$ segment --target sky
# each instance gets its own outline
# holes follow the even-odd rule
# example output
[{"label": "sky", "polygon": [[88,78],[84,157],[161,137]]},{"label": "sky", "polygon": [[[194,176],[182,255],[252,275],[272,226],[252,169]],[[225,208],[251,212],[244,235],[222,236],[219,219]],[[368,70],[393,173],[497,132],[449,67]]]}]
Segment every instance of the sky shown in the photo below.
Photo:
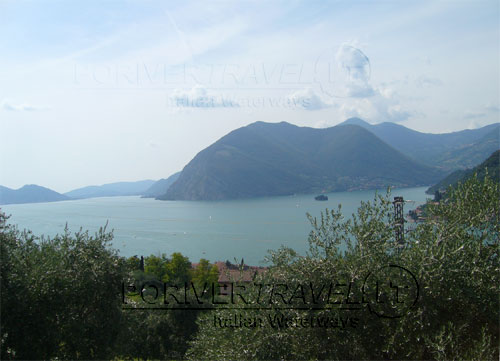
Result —
[{"label": "sky", "polygon": [[394,122],[422,132],[440,133],[477,128],[500,120],[500,18],[498,1],[218,1],[125,1],[0,0],[0,185],[18,189],[25,184],[37,184],[62,192],[84,186],[114,182],[165,178],[181,169],[200,151],[233,130],[257,121],[276,122],[286,121],[297,125],[320,128],[333,126],[354,115],[371,123]]}]

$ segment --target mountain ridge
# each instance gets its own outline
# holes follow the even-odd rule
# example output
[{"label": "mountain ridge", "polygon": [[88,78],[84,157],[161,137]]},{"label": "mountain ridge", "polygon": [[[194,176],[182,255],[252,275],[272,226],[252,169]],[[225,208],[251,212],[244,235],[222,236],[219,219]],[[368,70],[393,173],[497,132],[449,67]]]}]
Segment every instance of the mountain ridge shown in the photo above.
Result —
[{"label": "mountain ridge", "polygon": [[81,199],[98,197],[121,196],[128,196],[141,195],[156,182],[152,180],[140,180],[142,181],[124,182],[117,182],[100,185],[94,185],[78,188],[65,193],[63,194],[74,199]]},{"label": "mountain ridge", "polygon": [[[160,199],[211,200],[245,198],[315,192],[377,188],[388,185],[407,186],[423,185],[438,177],[441,172],[430,167],[418,163],[389,146],[367,130],[357,125],[338,126],[322,129],[296,126],[285,122],[275,123],[256,122],[247,126],[234,130],[197,154],[184,168],[179,178]],[[384,159],[383,163],[379,162],[379,157]]]},{"label": "mountain ridge", "polygon": [[166,192],[170,186],[172,184],[177,180],[181,172],[176,172],[167,178],[163,178],[157,181],[150,186],[141,196],[141,198],[155,198],[160,196],[166,193]]},{"label": "mountain ridge", "polygon": [[427,189],[426,193],[433,194],[437,191],[441,192],[446,191],[449,186],[456,186],[459,182],[463,182],[471,177],[476,173],[479,179],[484,179],[487,171],[493,181],[499,182],[500,180],[499,168],[500,158],[500,150],[498,150],[493,153],[485,160],[475,167],[471,169],[463,170],[458,170],[452,173],[436,184]]},{"label": "mountain ridge", "polygon": [[[446,171],[451,172],[458,169],[467,169],[476,165],[497,149],[500,135],[500,123],[493,123],[477,129],[469,129],[448,133],[436,134],[419,132],[395,123],[386,122],[373,125],[359,118],[350,118],[338,125],[358,125],[370,131],[386,143],[413,159],[432,166],[436,166]],[[484,139],[488,139],[485,145]]]},{"label": "mountain ridge", "polygon": [[12,204],[35,203],[52,202],[70,200],[71,198],[45,187],[40,186],[33,184],[28,184],[18,189],[12,189],[4,186],[0,186],[0,204]]}]

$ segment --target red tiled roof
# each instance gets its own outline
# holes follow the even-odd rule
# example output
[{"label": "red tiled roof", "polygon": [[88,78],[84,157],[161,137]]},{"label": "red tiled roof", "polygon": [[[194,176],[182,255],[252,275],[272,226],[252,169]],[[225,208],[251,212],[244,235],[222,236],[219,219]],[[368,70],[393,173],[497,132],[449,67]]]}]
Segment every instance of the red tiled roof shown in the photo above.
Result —
[{"label": "red tiled roof", "polygon": [[[268,267],[261,267],[244,265],[238,265],[226,262],[220,261],[213,263],[217,266],[219,274],[218,282],[222,283],[235,282],[241,281],[242,282],[252,282],[257,274],[266,271]],[[198,265],[198,263],[192,263],[192,268],[196,268]]]}]

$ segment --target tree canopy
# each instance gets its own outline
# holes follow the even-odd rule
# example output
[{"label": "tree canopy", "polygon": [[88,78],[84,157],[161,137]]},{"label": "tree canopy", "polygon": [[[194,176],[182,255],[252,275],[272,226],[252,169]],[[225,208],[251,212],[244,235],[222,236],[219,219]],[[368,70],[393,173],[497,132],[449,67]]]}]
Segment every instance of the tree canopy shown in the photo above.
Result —
[{"label": "tree canopy", "polygon": [[[139,294],[144,284],[184,283],[200,285],[218,281],[218,268],[202,258],[193,269],[188,258],[179,253],[123,258],[111,246],[113,235],[104,228],[94,235],[81,231],[71,235],[68,231],[53,238],[41,238],[8,224],[6,216],[0,212],[1,359],[252,359],[338,359],[428,359],[445,360],[454,359],[481,360],[498,359],[500,270],[499,259],[499,184],[488,178],[471,177],[457,186],[448,189],[446,198],[427,207],[427,218],[406,233],[404,245],[395,241],[391,194],[377,195],[373,201],[363,202],[352,217],[344,217],[341,207],[323,212],[319,218],[309,217],[312,227],[308,240],[310,250],[303,256],[286,247],[269,253],[270,267],[240,289],[249,303],[236,302],[230,310],[225,304],[214,304],[206,309],[156,310],[142,302]],[[135,287],[136,294],[128,299],[127,307],[123,307],[122,286]],[[255,284],[280,285],[281,289],[250,287]],[[249,327],[225,326],[237,320]],[[333,285],[335,290],[321,289],[321,285]]]}]

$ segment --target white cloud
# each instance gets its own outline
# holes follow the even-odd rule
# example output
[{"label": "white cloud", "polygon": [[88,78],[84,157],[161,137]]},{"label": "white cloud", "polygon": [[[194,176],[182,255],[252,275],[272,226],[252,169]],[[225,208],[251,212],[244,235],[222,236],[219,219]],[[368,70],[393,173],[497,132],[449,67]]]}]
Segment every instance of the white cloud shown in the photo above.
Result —
[{"label": "white cloud", "polygon": [[402,106],[398,104],[395,105],[391,105],[387,107],[387,111],[386,112],[388,116],[388,121],[397,122],[401,122],[406,120],[415,114]]},{"label": "white cloud", "polygon": [[491,104],[493,103],[489,103],[485,105],[484,109],[489,112],[493,113],[497,113],[500,112],[500,108],[499,105]]},{"label": "white cloud", "polygon": [[199,84],[188,90],[184,89],[175,89],[172,95],[169,99],[171,106],[180,108],[184,107],[189,108],[210,108],[225,107],[229,108],[240,107],[236,100],[230,97],[226,97],[221,94],[216,94]]},{"label": "white cloud", "polygon": [[475,129],[480,128],[489,124],[491,124],[491,119],[488,118],[486,114],[467,112],[466,116],[464,116],[464,119],[470,120],[467,126],[467,129]]},{"label": "white cloud", "polygon": [[385,87],[379,87],[378,90],[383,97],[389,99],[390,99],[394,98],[397,93],[396,92],[393,88]]},{"label": "white cloud", "polygon": [[464,113],[464,119],[475,119],[484,118],[490,116],[496,116],[499,111],[500,113],[500,107],[497,105],[490,103],[488,103],[483,106],[475,109],[476,110],[469,110]]},{"label": "white cloud", "polygon": [[488,115],[484,112],[466,111],[464,115],[464,118],[467,119],[476,119],[485,117]]},{"label": "white cloud", "polygon": [[370,83],[371,72],[370,59],[352,42],[350,43],[344,43],[337,48],[332,48],[322,53],[315,61],[315,79],[325,96],[333,98],[366,98],[374,95],[375,91]]},{"label": "white cloud", "polygon": [[36,106],[26,103],[22,103],[16,102],[10,99],[3,99],[0,103],[0,109],[2,109],[8,111],[36,111],[48,109],[47,107],[42,107]]},{"label": "white cloud", "polygon": [[468,110],[464,113],[463,118],[469,121],[467,128],[474,129],[482,127],[491,123],[494,121],[499,122],[498,115],[500,111],[500,107],[492,103],[488,103],[483,106],[476,108],[473,110]]},{"label": "white cloud", "polygon": [[359,117],[370,122],[376,123],[385,122],[402,122],[417,114],[417,113],[401,105],[395,95],[396,93],[393,89],[385,87],[386,88],[374,88],[374,95],[369,98],[354,98],[346,99],[340,108],[340,116],[345,119],[352,117]]},{"label": "white cloud", "polygon": [[345,89],[345,95],[349,97],[358,97],[360,98],[369,97],[375,94],[374,90],[369,82],[371,74],[370,61],[368,57],[359,49],[346,43],[344,43],[338,50],[336,54],[336,60],[341,70],[341,74]]},{"label": "white cloud", "polygon": [[443,83],[440,79],[431,77],[425,75],[421,75],[416,78],[415,82],[416,86],[422,88],[435,86],[439,86],[443,85]]},{"label": "white cloud", "polygon": [[307,89],[300,90],[287,96],[291,103],[304,109],[312,111],[331,107],[333,104],[327,102],[321,97],[311,88],[305,88]]}]

